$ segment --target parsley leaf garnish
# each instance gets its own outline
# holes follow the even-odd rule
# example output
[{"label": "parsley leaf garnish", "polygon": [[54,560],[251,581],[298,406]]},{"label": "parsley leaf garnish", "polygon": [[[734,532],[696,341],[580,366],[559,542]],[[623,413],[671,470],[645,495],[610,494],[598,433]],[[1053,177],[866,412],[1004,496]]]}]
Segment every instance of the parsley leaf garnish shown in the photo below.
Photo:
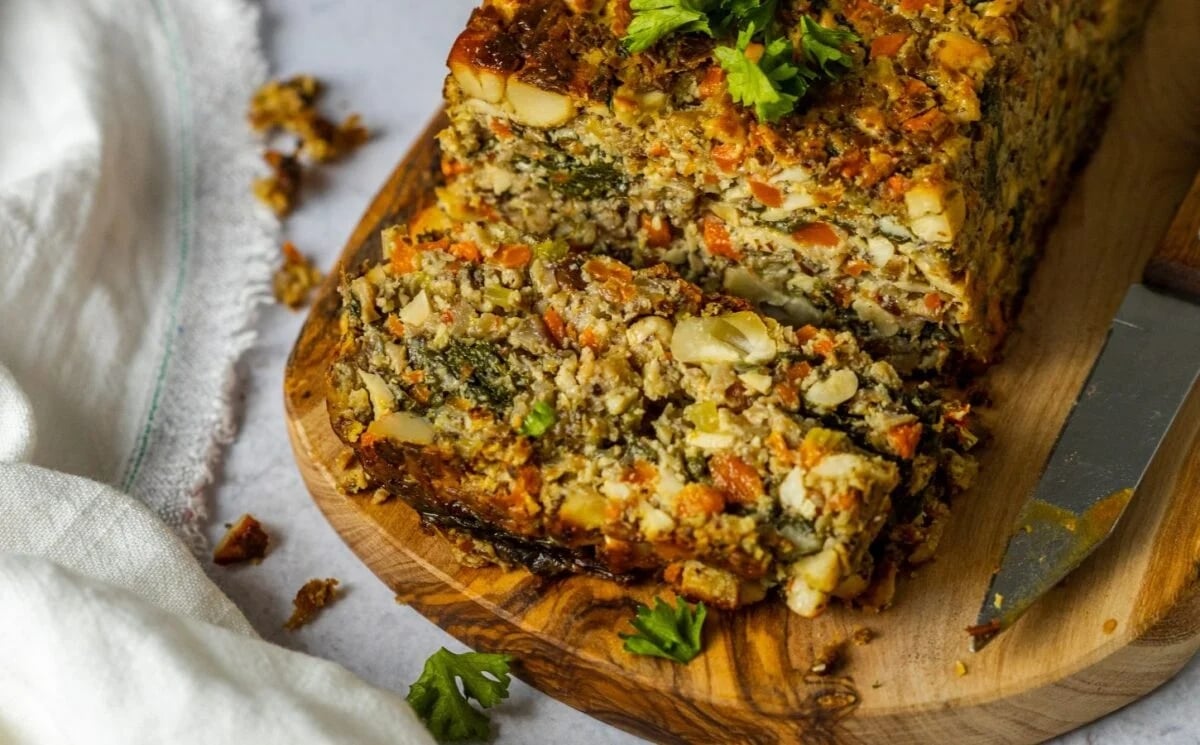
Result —
[{"label": "parsley leaf garnish", "polygon": [[753,107],[760,121],[773,122],[794,110],[796,102],[807,93],[811,80],[815,77],[812,72],[793,63],[794,54],[791,42],[783,37],[774,39],[756,51],[757,61],[748,53],[755,28],[753,24],[739,34],[736,47],[721,46],[714,49],[718,63],[726,73],[728,90],[734,101],[748,107]]},{"label": "parsley leaf garnish", "polygon": [[780,28],[776,16],[778,0],[632,0],[630,7],[635,13],[623,43],[630,52],[642,52],[666,36],[676,33],[698,32],[727,39],[736,36],[736,46],[720,45],[713,50],[717,61],[726,74],[728,89],[735,102],[753,108],[760,121],[772,122],[794,111],[798,102],[817,80],[835,80],[851,68],[854,58],[843,49],[847,43],[862,41],[857,35],[845,29],[827,29],[808,15],[801,16],[799,30],[801,53],[797,54],[786,30]]},{"label": "parsley leaf garnish", "polygon": [[530,412],[525,417],[519,430],[520,435],[532,437],[539,437],[549,430],[556,421],[556,413],[554,408],[549,404],[543,401],[538,401],[533,404]]},{"label": "parsley leaf garnish", "polygon": [[707,9],[712,0],[632,0],[630,6],[634,16],[628,28],[624,43],[627,50],[636,53],[647,49],[666,36],[675,33],[698,32],[712,36]]},{"label": "parsley leaf garnish", "polygon": [[707,612],[703,602],[694,606],[679,598],[674,608],[657,596],[654,609],[638,604],[635,618],[629,622],[639,632],[635,634],[620,634],[626,651],[634,654],[659,657],[686,664],[697,656],[701,650],[702,629]]},{"label": "parsley leaf garnish", "polygon": [[440,647],[426,662],[418,680],[411,685],[407,700],[437,740],[445,742],[486,739],[491,732],[488,717],[469,704],[468,698],[474,698],[483,708],[490,708],[508,696],[510,656],[506,655],[469,652],[458,655]]},{"label": "parsley leaf garnish", "polygon": [[861,39],[852,32],[840,29],[828,29],[815,22],[810,16],[804,16],[801,21],[802,29],[802,43],[805,61],[810,65],[820,70],[826,78],[834,79],[849,70],[854,58],[842,50],[843,46],[850,42],[857,42]]}]

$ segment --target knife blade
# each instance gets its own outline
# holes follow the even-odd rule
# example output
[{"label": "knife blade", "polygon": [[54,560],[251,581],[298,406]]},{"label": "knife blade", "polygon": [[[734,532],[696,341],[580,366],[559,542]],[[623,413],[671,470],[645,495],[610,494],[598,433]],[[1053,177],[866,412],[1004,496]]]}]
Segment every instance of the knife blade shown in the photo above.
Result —
[{"label": "knife blade", "polygon": [[1080,392],[1051,453],[1036,489],[1024,504],[997,571],[993,575],[974,626],[969,627],[972,651],[979,651],[998,634],[1011,626],[1034,602],[1080,565],[1112,532],[1134,495],[1158,448],[1200,377],[1200,184],[1198,177],[1172,229],[1147,270],[1147,280],[1157,286],[1132,285],[1117,313],[1104,346]]}]

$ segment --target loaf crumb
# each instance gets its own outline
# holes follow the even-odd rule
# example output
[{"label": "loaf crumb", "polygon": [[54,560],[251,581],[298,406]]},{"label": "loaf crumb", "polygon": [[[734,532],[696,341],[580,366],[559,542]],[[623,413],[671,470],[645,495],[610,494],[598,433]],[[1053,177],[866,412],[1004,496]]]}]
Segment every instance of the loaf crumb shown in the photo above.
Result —
[{"label": "loaf crumb", "polygon": [[326,579],[311,579],[298,591],[293,601],[294,608],[292,614],[284,624],[285,630],[294,631],[312,621],[319,612],[338,597],[336,589],[339,583],[337,579],[328,578]]},{"label": "loaf crumb", "polygon": [[273,278],[273,292],[277,301],[294,310],[302,307],[307,303],[312,288],[319,284],[322,278],[320,271],[316,269],[310,259],[298,251],[293,243],[289,241],[283,244],[282,251],[284,259],[283,263],[276,271]]},{"label": "loaf crumb", "polygon": [[956,660],[954,666],[955,673],[958,677],[962,677],[968,675],[968,669],[965,663],[960,660]]},{"label": "loaf crumb", "polygon": [[281,218],[291,213],[298,200],[302,174],[299,161],[295,153],[289,155],[275,149],[267,149],[262,157],[271,170],[269,175],[255,179],[252,185],[253,193],[257,199],[272,210],[276,216]]},{"label": "loaf crumb", "polygon": [[864,646],[870,643],[874,639],[876,635],[874,631],[867,627],[858,627],[853,633],[851,638],[854,644],[858,646]]},{"label": "loaf crumb", "polygon": [[269,536],[256,518],[247,513],[238,518],[228,529],[215,548],[213,554],[213,560],[215,564],[223,566],[250,561],[258,564],[265,555],[269,544]]}]

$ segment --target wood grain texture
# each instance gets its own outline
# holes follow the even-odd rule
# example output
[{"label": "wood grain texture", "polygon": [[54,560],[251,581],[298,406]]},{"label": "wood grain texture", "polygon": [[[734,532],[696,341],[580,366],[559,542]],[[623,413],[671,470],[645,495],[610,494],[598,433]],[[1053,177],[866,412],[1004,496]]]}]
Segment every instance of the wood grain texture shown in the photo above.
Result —
[{"label": "wood grain texture", "polygon": [[[837,607],[813,622],[792,615],[774,601],[734,613],[712,613],[706,629],[706,652],[686,667],[623,653],[617,632],[626,629],[635,602],[650,600],[654,587],[622,588],[588,576],[545,582],[523,571],[462,568],[441,539],[422,532],[416,514],[403,505],[341,496],[334,487],[340,444],[327,425],[323,373],[335,337],[336,301],[331,277],[302,332],[285,373],[285,396],[296,459],[315,499],[347,543],[401,598],[470,646],[517,655],[520,677],[569,704],[618,726],[662,742],[967,743],[1040,741],[1106,714],[1143,695],[1173,675],[1200,646],[1200,396],[1193,395],[1112,539],[1002,637],[976,656],[968,653],[966,633],[1021,503],[1032,488],[1128,285],[1137,281],[1200,165],[1200,59],[1191,47],[1200,34],[1200,4],[1193,0],[1160,0],[1099,147],[1064,207],[1002,363],[988,375],[994,405],[984,416],[996,439],[984,455],[981,483],[959,501],[936,561],[901,581],[895,607],[877,616]],[[342,261],[349,266],[378,254],[378,227],[413,211],[435,180],[434,124],[379,194],[350,241]],[[807,673],[818,652],[864,625],[878,633],[871,645],[847,647],[847,665],[835,676],[820,679]],[[955,675],[955,660],[966,662],[968,675]]]},{"label": "wood grain texture", "polygon": [[1168,289],[1200,301],[1200,175],[1198,175],[1158,251],[1151,257],[1146,270],[1146,281],[1151,284]]}]

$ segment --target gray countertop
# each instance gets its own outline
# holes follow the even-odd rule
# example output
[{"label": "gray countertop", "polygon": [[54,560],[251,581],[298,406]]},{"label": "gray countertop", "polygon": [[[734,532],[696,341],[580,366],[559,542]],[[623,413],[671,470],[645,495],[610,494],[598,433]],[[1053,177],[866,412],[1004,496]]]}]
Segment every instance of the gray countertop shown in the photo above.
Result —
[{"label": "gray countertop", "polygon": [[[462,646],[410,608],[395,604],[392,593],[351,554],[310,500],[293,461],[285,430],[281,385],[284,362],[304,316],[274,305],[265,308],[258,323],[259,339],[240,364],[239,433],[219,469],[210,498],[210,537],[215,541],[223,531],[222,525],[247,511],[261,518],[274,539],[274,550],[262,565],[212,570],[212,575],[265,638],[285,646],[336,661],[372,683],[404,693],[419,674],[424,659],[441,645],[460,650]],[[264,0],[262,33],[265,50],[277,74],[312,73],[330,84],[325,107],[335,116],[358,110],[377,136],[347,162],[323,168],[305,183],[304,202],[285,227],[290,238],[324,268],[330,267],[367,204],[438,106],[445,54],[475,1],[461,0]],[[1175,680],[1146,699],[1062,740],[1067,743],[1200,743],[1200,664],[1193,663]],[[642,741],[593,719],[517,682],[511,699],[497,710],[498,743],[634,743]],[[346,592],[343,600],[315,623],[292,634],[281,629],[296,589],[310,577],[339,577]]]}]

